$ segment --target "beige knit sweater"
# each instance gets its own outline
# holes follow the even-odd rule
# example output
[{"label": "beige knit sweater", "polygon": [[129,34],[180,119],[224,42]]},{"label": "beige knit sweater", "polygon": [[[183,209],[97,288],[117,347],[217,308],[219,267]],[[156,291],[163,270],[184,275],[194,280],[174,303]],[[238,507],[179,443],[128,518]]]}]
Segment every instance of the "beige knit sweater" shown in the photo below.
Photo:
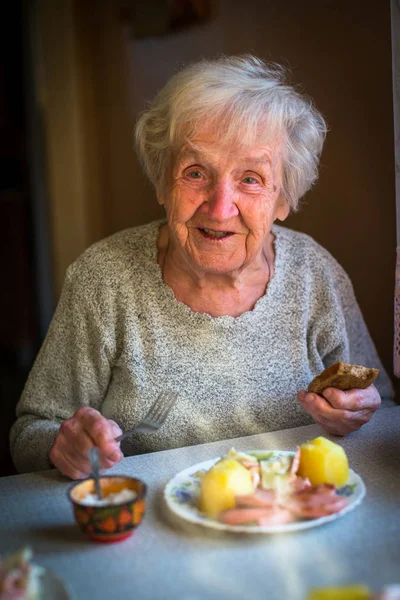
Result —
[{"label": "beige knit sweater", "polygon": [[118,233],[92,246],[68,270],[61,298],[45,341],[29,377],[17,409],[18,418],[11,431],[11,448],[14,461],[19,472],[50,468],[48,452],[62,421],[70,417],[80,406],[92,406],[119,423],[123,430],[138,423],[161,389],[179,389],[179,400],[164,426],[157,433],[136,435],[133,447],[124,451],[139,453],[189,445],[308,424],[313,421],[296,400],[297,391],[306,388],[310,380],[325,367],[339,360],[382,369],[376,386],[388,403],[393,394],[391,383],[381,364],[360,312],[348,277],[330,254],[309,237],[274,225],[276,259],[274,276],[254,309],[236,318],[227,316],[214,318],[207,314],[197,313],[175,299],[173,292],[163,281],[157,261],[157,239],[160,221]]}]

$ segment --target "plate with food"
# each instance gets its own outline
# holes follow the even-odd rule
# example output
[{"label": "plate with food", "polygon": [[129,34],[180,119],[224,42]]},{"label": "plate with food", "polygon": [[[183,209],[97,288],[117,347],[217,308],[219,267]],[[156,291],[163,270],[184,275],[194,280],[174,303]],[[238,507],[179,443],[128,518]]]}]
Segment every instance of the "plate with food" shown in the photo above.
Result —
[{"label": "plate with food", "polygon": [[294,451],[272,450],[251,450],[243,452],[231,448],[225,455],[192,466],[175,475],[166,485],[164,495],[168,507],[177,516],[191,523],[218,530],[251,533],[278,533],[296,531],[318,526],[342,517],[360,504],[366,494],[365,486],[360,476],[349,468],[347,457],[343,447],[321,436],[300,446]]},{"label": "plate with food", "polygon": [[4,558],[0,556],[0,599],[4,597],[8,600],[45,600],[43,599],[60,600],[69,600],[70,597],[62,581],[53,572],[38,565],[32,562],[32,551],[30,547],[26,547]]}]

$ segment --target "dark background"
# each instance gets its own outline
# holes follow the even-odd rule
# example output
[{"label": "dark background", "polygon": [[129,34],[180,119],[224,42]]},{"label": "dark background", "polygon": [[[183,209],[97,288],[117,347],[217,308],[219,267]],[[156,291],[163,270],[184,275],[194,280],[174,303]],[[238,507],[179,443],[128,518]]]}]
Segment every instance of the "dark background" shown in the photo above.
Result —
[{"label": "dark background", "polygon": [[10,474],[14,472],[8,448],[8,431],[15,417],[15,405],[20,394],[29,368],[40,344],[38,309],[35,285],[35,263],[29,166],[26,78],[24,67],[24,44],[22,3],[17,0],[7,4],[0,20],[0,223],[1,230],[0,241],[1,288],[0,302],[0,475]]}]

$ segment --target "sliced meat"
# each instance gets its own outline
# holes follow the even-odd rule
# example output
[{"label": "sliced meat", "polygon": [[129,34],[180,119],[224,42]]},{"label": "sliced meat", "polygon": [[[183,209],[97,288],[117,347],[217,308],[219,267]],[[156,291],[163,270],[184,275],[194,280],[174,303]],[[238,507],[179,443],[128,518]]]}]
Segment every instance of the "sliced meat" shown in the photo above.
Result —
[{"label": "sliced meat", "polygon": [[258,523],[260,518],[266,517],[270,517],[272,512],[281,509],[265,508],[235,508],[220,512],[218,516],[218,520],[226,524],[231,525],[239,525],[253,523]]},{"label": "sliced meat", "polygon": [[258,525],[263,526],[268,526],[285,524],[296,520],[296,516],[288,510],[283,508],[278,508],[278,507],[271,510],[269,515],[262,516],[258,520]]},{"label": "sliced meat", "polygon": [[303,491],[311,487],[311,483],[309,479],[298,476],[296,476],[296,477],[291,483],[291,489],[294,493]]},{"label": "sliced meat", "polygon": [[312,486],[300,491],[293,493],[285,502],[283,506],[301,518],[318,518],[339,512],[349,504],[347,499],[337,495],[335,486],[328,484],[322,484],[317,486]]},{"label": "sliced meat", "polygon": [[262,526],[268,526],[284,524],[295,520],[295,517],[289,510],[277,507],[272,507],[268,508],[237,508],[224,511],[220,513],[218,519],[222,522],[229,525],[244,525],[253,523]]},{"label": "sliced meat", "polygon": [[330,484],[319,484],[321,485],[307,487],[302,490],[294,492],[291,497],[297,500],[301,501],[305,501],[313,503],[320,503],[321,499],[327,500],[336,496],[336,489],[334,485]]},{"label": "sliced meat", "polygon": [[272,507],[276,500],[276,493],[272,490],[265,490],[257,489],[253,494],[247,495],[239,495],[235,496],[235,501],[236,507]]},{"label": "sliced meat", "polygon": [[305,502],[288,502],[287,507],[292,513],[299,517],[311,519],[319,518],[340,512],[342,510],[346,507],[348,503],[347,499],[339,496],[338,497],[327,502],[322,502],[319,504],[312,504]]}]

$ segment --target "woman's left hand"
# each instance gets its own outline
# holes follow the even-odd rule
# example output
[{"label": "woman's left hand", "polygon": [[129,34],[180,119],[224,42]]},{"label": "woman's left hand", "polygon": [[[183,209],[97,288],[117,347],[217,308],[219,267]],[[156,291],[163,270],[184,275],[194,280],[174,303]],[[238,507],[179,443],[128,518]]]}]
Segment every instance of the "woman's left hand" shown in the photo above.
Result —
[{"label": "woman's left hand", "polygon": [[359,429],[363,425],[369,421],[375,411],[380,407],[381,399],[378,391],[373,384],[365,389],[353,389],[345,391],[330,387],[325,389],[321,395],[314,393],[307,392],[303,390],[298,392],[297,398],[302,407],[311,415],[315,422],[325,429],[327,432],[333,435],[344,436]]}]

